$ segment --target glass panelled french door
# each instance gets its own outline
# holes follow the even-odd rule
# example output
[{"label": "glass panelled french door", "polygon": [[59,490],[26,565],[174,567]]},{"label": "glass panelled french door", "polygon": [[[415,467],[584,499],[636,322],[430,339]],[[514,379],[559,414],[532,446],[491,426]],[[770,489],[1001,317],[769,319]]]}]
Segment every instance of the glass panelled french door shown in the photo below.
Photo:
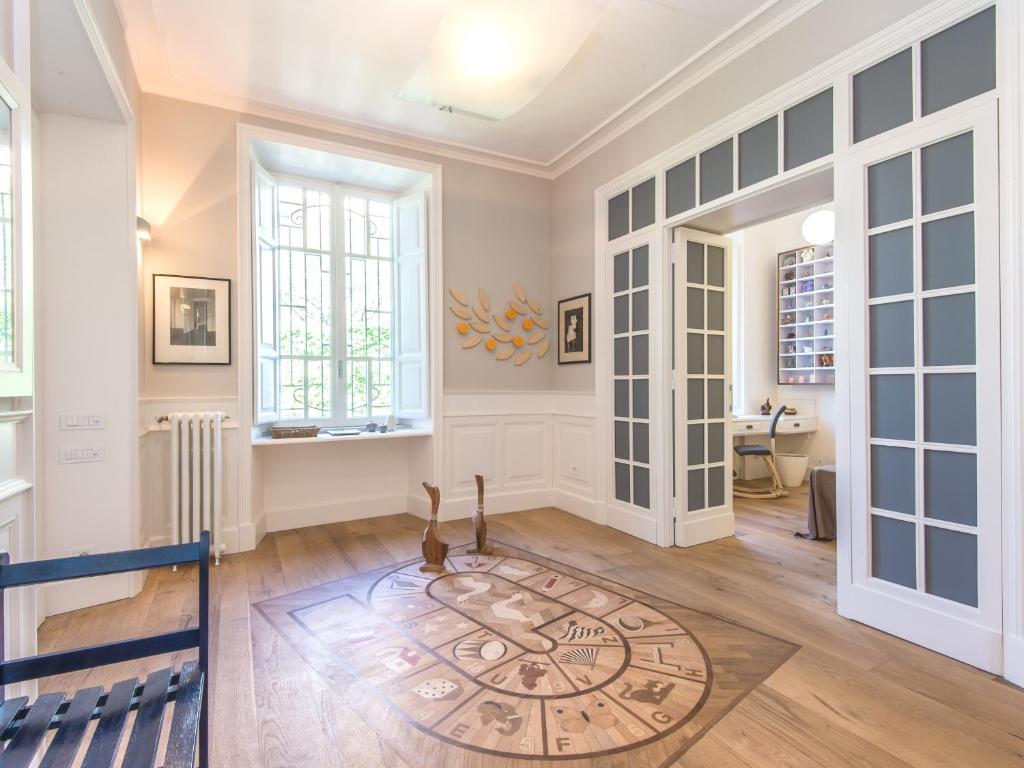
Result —
[{"label": "glass panelled french door", "polygon": [[913,128],[844,157],[837,166],[837,217],[840,278],[837,315],[849,329],[847,366],[838,373],[838,400],[850,403],[848,441],[839,444],[840,492],[839,613],[993,672],[1001,672],[1000,350],[997,132],[996,103],[989,102]]},{"label": "glass panelled french door", "polygon": [[689,546],[732,535],[735,527],[732,499],[731,342],[730,278],[731,246],[729,239],[707,233],[678,227],[673,232],[674,377],[675,543],[679,546]]}]

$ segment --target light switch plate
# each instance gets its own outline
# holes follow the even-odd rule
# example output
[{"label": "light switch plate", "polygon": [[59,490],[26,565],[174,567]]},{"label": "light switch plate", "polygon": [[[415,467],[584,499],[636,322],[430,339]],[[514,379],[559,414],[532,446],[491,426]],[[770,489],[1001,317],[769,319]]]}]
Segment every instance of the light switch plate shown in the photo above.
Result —
[{"label": "light switch plate", "polygon": [[101,429],[105,428],[105,420],[103,416],[94,414],[68,414],[59,416],[59,426],[61,431],[78,430],[86,430]]},{"label": "light switch plate", "polygon": [[103,447],[97,446],[90,447],[62,447],[58,449],[58,464],[65,464],[93,462],[104,461],[104,451]]}]

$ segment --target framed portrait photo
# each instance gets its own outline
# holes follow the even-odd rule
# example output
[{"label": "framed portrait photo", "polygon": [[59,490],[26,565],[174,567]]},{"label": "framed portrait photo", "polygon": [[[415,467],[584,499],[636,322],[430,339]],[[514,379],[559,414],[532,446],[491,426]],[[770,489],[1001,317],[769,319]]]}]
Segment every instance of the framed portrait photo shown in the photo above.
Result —
[{"label": "framed portrait photo", "polygon": [[558,364],[591,363],[591,293],[558,301]]},{"label": "framed portrait photo", "polygon": [[227,365],[231,364],[230,343],[230,279],[225,279],[159,274],[153,274],[153,364],[190,364]]}]

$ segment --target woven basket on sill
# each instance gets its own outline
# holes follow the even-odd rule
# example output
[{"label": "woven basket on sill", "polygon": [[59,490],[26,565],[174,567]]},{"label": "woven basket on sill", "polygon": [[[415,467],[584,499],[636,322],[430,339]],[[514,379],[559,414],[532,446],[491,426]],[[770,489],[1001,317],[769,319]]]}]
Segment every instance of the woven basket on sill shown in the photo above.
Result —
[{"label": "woven basket on sill", "polygon": [[291,427],[271,427],[270,431],[272,439],[287,439],[317,437],[320,429],[318,426],[295,426]]}]

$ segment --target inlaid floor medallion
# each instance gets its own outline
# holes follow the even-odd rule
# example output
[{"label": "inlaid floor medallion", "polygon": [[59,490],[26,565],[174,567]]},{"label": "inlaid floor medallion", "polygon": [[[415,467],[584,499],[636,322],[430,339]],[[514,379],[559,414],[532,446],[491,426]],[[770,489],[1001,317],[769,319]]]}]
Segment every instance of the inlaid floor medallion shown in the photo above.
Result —
[{"label": "inlaid floor medallion", "polygon": [[409,765],[481,765],[485,754],[538,762],[609,758],[601,764],[666,764],[677,757],[797,649],[792,644],[496,542],[494,556],[462,555],[465,547],[454,549],[444,574],[429,576],[419,572],[420,560],[359,575],[259,603],[258,609]]}]

